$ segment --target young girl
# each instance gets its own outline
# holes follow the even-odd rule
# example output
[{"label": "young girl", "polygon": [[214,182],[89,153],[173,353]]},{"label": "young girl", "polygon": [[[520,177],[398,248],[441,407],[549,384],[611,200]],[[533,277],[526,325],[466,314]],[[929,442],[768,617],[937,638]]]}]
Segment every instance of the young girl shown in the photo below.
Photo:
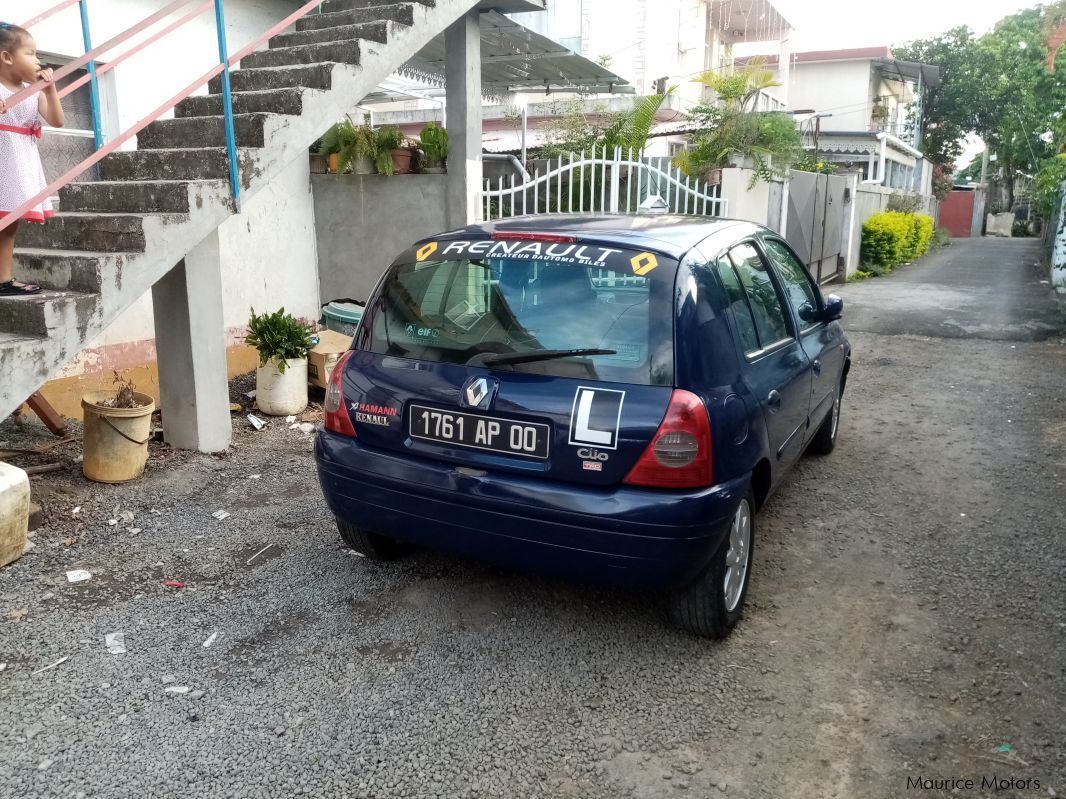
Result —
[{"label": "young girl", "polygon": [[[36,42],[25,29],[0,21],[0,218],[14,211],[47,186],[37,147],[41,129],[41,120],[54,127],[62,127],[66,120],[50,69],[43,69],[37,57]],[[19,222],[0,230],[0,296],[37,294],[40,287],[14,280],[12,272],[15,235]],[[18,91],[41,80],[49,84],[42,92],[9,108],[7,100]],[[22,215],[21,220],[42,223],[53,214],[50,200],[46,199]]]}]

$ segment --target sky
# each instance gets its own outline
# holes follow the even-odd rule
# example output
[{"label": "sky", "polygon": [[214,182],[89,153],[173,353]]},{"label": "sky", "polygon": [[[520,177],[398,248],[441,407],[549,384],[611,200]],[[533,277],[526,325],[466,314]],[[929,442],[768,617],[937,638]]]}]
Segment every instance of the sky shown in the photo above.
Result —
[{"label": "sky", "polygon": [[900,44],[939,33],[962,24],[968,25],[980,34],[988,30],[1001,18],[1037,4],[1036,0],[894,0],[888,2],[874,2],[866,0],[771,0],[795,29],[791,38],[793,52],[815,50]]}]

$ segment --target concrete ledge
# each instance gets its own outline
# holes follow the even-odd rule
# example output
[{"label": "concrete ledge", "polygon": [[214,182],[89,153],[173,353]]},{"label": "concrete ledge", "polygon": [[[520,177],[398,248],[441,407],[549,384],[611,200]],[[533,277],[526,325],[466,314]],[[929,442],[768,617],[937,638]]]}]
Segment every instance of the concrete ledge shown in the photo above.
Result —
[{"label": "concrete ledge", "polygon": [[0,461],[0,567],[8,565],[21,557],[26,547],[30,504],[30,489],[29,478],[24,470]]}]

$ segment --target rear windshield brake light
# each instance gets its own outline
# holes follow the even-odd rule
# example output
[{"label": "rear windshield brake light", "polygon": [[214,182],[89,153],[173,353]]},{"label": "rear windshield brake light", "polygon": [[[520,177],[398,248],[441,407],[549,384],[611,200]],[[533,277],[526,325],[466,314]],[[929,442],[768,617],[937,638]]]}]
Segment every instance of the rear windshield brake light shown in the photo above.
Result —
[{"label": "rear windshield brake light", "polygon": [[509,240],[530,241],[534,241],[556,243],[566,243],[570,244],[579,242],[577,237],[565,235],[527,232],[497,232],[492,235],[493,241]]}]

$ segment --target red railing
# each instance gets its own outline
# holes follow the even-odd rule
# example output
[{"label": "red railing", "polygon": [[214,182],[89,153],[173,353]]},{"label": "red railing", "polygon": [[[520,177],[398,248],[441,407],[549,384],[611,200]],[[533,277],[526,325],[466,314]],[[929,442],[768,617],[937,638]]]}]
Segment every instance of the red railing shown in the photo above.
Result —
[{"label": "red railing", "polygon": [[[70,183],[175,106],[209,81],[238,63],[271,38],[275,36],[318,7],[322,0],[311,0],[237,52],[199,77],[185,88],[67,172],[22,205],[0,218],[0,231],[19,221],[26,213]],[[195,0],[176,0],[159,11],[105,43],[93,48],[83,56],[69,63],[55,73],[55,80],[68,75],[102,53],[109,51],[146,29],[156,22]],[[214,5],[214,0],[206,0],[195,12],[191,12],[180,20],[167,26],[113,61],[111,68],[118,62],[143,49],[203,12],[205,6]],[[47,84],[40,81],[13,95],[7,102],[10,107],[40,92]],[[30,22],[35,22],[79,1],[67,0]],[[102,65],[96,72],[102,71],[106,65]]]},{"label": "red railing", "polygon": [[61,11],[80,2],[80,0],[64,0],[58,4],[26,22],[21,24],[22,27],[27,29],[49,18],[60,11]]}]

